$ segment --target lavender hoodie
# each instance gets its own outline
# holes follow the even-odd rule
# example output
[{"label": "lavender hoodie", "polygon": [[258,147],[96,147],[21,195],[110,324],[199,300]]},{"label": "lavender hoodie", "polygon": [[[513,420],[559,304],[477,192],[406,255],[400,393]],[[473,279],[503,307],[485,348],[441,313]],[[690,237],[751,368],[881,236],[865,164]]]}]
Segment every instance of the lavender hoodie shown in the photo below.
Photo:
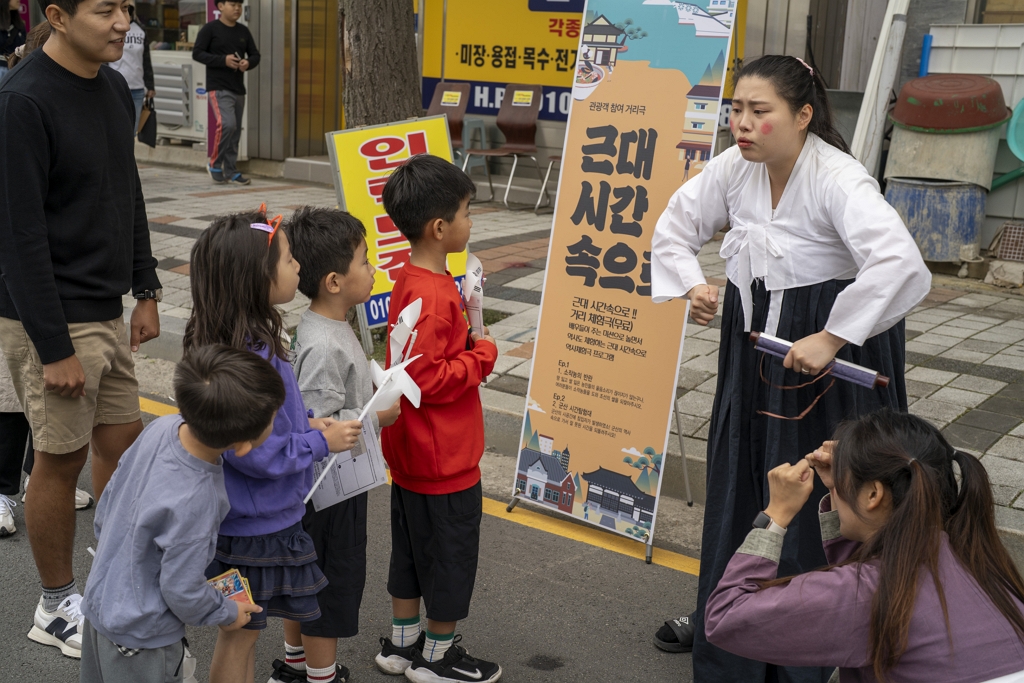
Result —
[{"label": "lavender hoodie", "polygon": [[[299,522],[306,511],[303,499],[313,484],[312,463],[323,459],[329,452],[326,440],[322,433],[309,427],[307,413],[291,364],[271,354],[268,359],[281,376],[285,386],[286,399],[275,418],[272,434],[265,442],[242,458],[235,457],[232,451],[226,452],[224,458],[224,480],[231,508],[218,533],[227,536],[255,536],[279,532]],[[260,355],[267,358],[264,350]]]},{"label": "lavender hoodie", "polygon": [[[709,642],[732,653],[755,660],[785,666],[839,667],[841,683],[876,682],[868,645],[871,604],[878,585],[878,569],[876,563],[853,563],[827,571],[801,574],[786,585],[759,590],[755,581],[776,579],[783,538],[767,530],[753,529],[731,560],[705,609],[705,631]],[[944,533],[939,556],[939,572],[949,614],[952,648],[935,586],[926,570],[921,573],[906,650],[887,678],[902,683],[964,683],[985,681],[1024,670],[1024,643],[953,553]],[[839,519],[827,494],[818,509],[825,554],[832,565],[849,558],[860,544],[839,536]]]}]

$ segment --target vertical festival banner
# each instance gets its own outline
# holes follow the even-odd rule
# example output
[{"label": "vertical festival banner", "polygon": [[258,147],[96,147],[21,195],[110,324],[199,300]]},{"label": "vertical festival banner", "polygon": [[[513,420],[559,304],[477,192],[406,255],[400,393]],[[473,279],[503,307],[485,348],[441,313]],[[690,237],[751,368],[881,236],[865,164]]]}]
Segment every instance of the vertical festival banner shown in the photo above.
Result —
[{"label": "vertical festival banner", "polygon": [[[387,324],[391,293],[400,268],[409,262],[410,245],[384,210],[382,200],[383,188],[393,170],[409,158],[418,154],[431,154],[451,162],[453,158],[446,117],[441,115],[393,123],[350,129],[327,134],[327,146],[333,170],[339,206],[360,220],[366,228],[369,261],[377,270],[371,298],[364,306],[369,327]],[[448,269],[459,283],[465,276],[466,253],[448,255]]]},{"label": "vertical festival banner", "polygon": [[587,0],[581,34],[557,200],[514,487],[515,496],[650,544],[653,534],[685,328],[686,302],[681,300],[655,305],[651,301],[650,245],[657,220],[674,191],[704,168],[713,151],[736,0]]}]

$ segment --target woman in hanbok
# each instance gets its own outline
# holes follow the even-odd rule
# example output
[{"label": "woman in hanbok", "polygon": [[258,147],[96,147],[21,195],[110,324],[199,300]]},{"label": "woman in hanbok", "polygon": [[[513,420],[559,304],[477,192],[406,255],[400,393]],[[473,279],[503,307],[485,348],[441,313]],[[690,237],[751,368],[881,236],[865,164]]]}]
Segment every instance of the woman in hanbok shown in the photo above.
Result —
[{"label": "woman in hanbok", "polygon": [[[898,213],[883,199],[877,182],[853,156],[834,126],[822,77],[800,59],[787,56],[766,56],[747,64],[738,72],[729,125],[738,143],[713,159],[673,195],[657,225],[652,244],[652,295],[655,302],[689,298],[691,319],[702,326],[712,322],[722,302],[718,379],[708,436],[706,498],[697,609],[690,619],[667,622],[655,639],[664,650],[692,635],[694,679],[699,683],[781,681],[825,683],[833,672],[816,668],[783,668],[735,656],[706,642],[703,609],[730,560],[768,501],[767,473],[782,463],[794,464],[830,438],[839,423],[885,407],[906,413],[904,317],[929,294],[931,276]],[[788,524],[778,576],[807,572],[826,564],[816,512],[809,506]],[[728,225],[721,249],[729,279],[723,295],[705,280],[697,256],[702,246]],[[864,366],[890,378],[887,386],[866,389],[823,373],[834,357]],[[755,351],[750,331],[764,332],[794,343],[784,360]],[[818,483],[814,496],[827,493]]]}]

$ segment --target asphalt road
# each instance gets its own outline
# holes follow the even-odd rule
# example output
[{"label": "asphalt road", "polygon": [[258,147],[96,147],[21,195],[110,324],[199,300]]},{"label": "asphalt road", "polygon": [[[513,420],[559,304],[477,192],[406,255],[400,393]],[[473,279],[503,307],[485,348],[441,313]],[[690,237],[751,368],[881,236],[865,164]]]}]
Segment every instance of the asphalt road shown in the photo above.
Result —
[{"label": "asphalt road", "polygon": [[[666,618],[695,601],[697,577],[498,518],[484,514],[479,569],[471,617],[458,625],[469,653],[501,664],[507,682],[692,681],[690,655],[661,653],[650,643],[654,632]],[[32,681],[67,682],[78,680],[78,662],[26,639],[40,588],[24,526],[23,508],[14,509],[19,533],[0,542],[0,683]],[[388,487],[380,487],[370,493],[368,576],[361,612],[361,635],[339,643],[338,661],[352,669],[354,682],[398,680],[379,673],[372,664],[380,636],[390,634],[390,601],[385,588],[390,544]],[[257,645],[257,682],[268,680],[274,658],[283,658],[283,635],[280,621],[273,618]],[[83,591],[92,560],[85,547],[95,544],[92,532],[93,510],[79,512],[75,551],[75,573]],[[199,663],[198,680],[205,681],[217,629],[189,629],[188,637]],[[89,475],[86,469],[81,480],[88,489]]]}]

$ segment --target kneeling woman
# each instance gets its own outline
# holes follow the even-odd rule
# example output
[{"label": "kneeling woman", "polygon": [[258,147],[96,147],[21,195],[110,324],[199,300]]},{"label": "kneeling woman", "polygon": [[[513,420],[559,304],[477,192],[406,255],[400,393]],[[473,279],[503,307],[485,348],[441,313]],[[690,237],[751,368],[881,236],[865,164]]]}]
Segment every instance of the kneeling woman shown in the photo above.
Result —
[{"label": "kneeling woman", "polygon": [[[1012,683],[1024,682],[1024,583],[996,532],[992,494],[986,470],[974,456],[954,450],[933,426],[914,416],[881,411],[840,426],[835,439],[794,466],[782,465],[769,473],[770,504],[731,560],[705,608],[705,629],[709,642],[741,656],[787,666],[838,667],[840,682],[877,680],[940,683],[994,681]],[[824,548],[830,566],[824,570],[776,579],[785,529],[812,495],[814,473],[830,491],[817,506]],[[959,467],[959,486],[953,462]]]}]

